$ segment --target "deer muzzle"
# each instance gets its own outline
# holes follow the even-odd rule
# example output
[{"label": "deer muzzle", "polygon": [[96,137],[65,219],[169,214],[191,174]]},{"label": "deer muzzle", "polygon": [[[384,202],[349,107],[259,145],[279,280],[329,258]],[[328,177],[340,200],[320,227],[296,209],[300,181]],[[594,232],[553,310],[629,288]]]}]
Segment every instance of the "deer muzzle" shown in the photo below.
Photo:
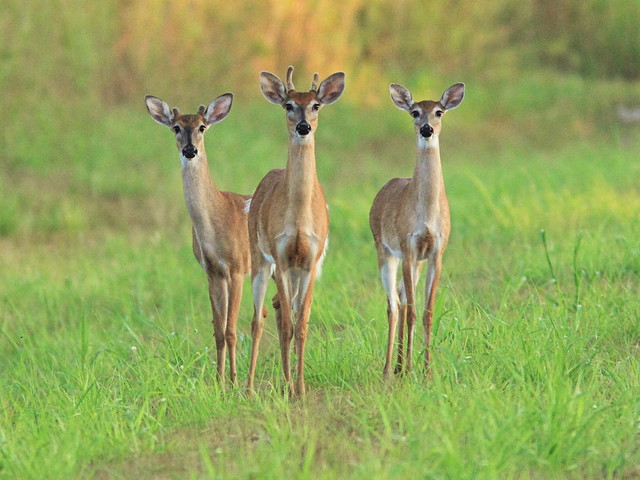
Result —
[{"label": "deer muzzle", "polygon": [[183,156],[189,159],[191,159],[195,157],[196,156],[198,152],[194,145],[190,144],[186,146],[185,146],[182,151]]},{"label": "deer muzzle", "polygon": [[433,128],[428,124],[422,125],[419,131],[422,137],[427,138],[431,137],[432,136],[434,132]]},{"label": "deer muzzle", "polygon": [[311,132],[311,128],[310,124],[305,121],[300,121],[296,126],[296,133],[297,133],[302,136],[306,136],[307,135]]}]

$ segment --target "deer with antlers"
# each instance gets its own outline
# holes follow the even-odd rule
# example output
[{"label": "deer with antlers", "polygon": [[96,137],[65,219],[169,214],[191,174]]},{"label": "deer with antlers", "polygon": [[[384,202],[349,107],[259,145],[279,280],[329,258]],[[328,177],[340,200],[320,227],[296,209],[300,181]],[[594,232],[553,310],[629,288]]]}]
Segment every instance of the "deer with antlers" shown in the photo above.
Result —
[{"label": "deer with antlers", "polygon": [[327,245],[329,218],[323,190],[317,178],[314,135],[317,128],[318,113],[322,106],[334,103],[342,94],[345,81],[344,72],[334,73],[318,85],[318,73],[314,75],[311,90],[307,92],[296,92],[292,79],[293,67],[288,67],[285,85],[276,75],[263,71],[260,76],[261,90],[267,100],[284,108],[289,136],[288,157],[285,169],[272,170],[262,179],[255,192],[249,209],[249,230],[252,266],[252,286],[254,302],[254,312],[252,322],[252,345],[248,384],[249,392],[253,391],[255,370],[264,321],[262,313],[268,280],[273,275],[278,290],[274,302],[284,376],[291,392],[293,387],[290,364],[290,344],[295,333],[295,349],[297,356],[297,370],[295,394],[299,396],[305,394],[304,373],[304,348],[315,280],[321,268]]},{"label": "deer with antlers", "polygon": [[229,113],[233,98],[232,94],[227,93],[213,100],[208,107],[201,106],[196,114],[181,114],[177,108],[170,109],[167,103],[156,97],[147,95],[145,101],[150,115],[155,121],[168,127],[174,132],[177,146],[180,155],[184,196],[187,208],[192,221],[192,233],[193,253],[207,275],[217,354],[217,375],[223,385],[225,380],[225,356],[228,348],[230,368],[230,382],[237,385],[236,362],[236,328],[244,277],[250,270],[250,257],[247,224],[247,215],[244,210],[251,197],[230,192],[220,191],[210,178],[207,156],[205,150],[204,136],[210,126],[223,120]]},{"label": "deer with antlers", "polygon": [[[397,363],[394,372],[411,371],[414,327],[416,322],[415,289],[423,262],[428,261],[425,289],[426,303],[423,318],[425,333],[425,367],[429,371],[431,331],[436,291],[442,267],[442,257],[448,241],[450,230],[450,220],[449,207],[442,173],[439,140],[442,118],[447,111],[457,107],[464,97],[464,84],[458,82],[447,89],[439,101],[426,101],[415,102],[407,89],[397,84],[390,84],[391,98],[397,108],[407,111],[412,117],[418,145],[416,166],[412,178],[394,178],[384,185],[374,199],[370,212],[370,226],[376,247],[381,280],[387,295],[388,334],[385,367],[382,373],[386,379],[390,375],[396,328],[399,319],[399,339]],[[401,262],[402,281],[397,287],[397,270]],[[402,349],[406,322],[406,355]]]}]

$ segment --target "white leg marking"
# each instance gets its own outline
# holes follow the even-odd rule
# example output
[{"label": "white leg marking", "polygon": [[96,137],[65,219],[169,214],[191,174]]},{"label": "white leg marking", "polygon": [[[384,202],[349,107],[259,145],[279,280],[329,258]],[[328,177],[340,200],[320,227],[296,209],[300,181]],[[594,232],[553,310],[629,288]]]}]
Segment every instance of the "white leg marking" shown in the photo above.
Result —
[{"label": "white leg marking", "polygon": [[296,279],[294,280],[296,287],[295,295],[292,299],[292,308],[296,314],[299,312],[302,305],[302,302],[306,296],[311,280],[311,276],[309,272],[302,270],[297,270],[293,276]]},{"label": "white leg marking", "polygon": [[261,311],[263,306],[269,280],[273,266],[267,263],[263,263],[257,275],[253,278],[252,285],[252,291],[254,303],[254,307],[257,311]]},{"label": "white leg marking", "polygon": [[398,289],[399,296],[399,300],[401,305],[406,305],[407,303],[407,297],[404,282],[400,282]]},{"label": "white leg marking", "polygon": [[397,284],[397,277],[398,259],[394,256],[389,256],[386,263],[380,269],[381,280],[389,301],[390,307],[393,312],[397,312],[399,297],[398,299]]},{"label": "white leg marking", "polygon": [[322,254],[319,260],[318,261],[316,269],[316,279],[320,277],[321,276],[323,264],[327,254],[329,243],[329,237],[327,236],[324,246]]}]

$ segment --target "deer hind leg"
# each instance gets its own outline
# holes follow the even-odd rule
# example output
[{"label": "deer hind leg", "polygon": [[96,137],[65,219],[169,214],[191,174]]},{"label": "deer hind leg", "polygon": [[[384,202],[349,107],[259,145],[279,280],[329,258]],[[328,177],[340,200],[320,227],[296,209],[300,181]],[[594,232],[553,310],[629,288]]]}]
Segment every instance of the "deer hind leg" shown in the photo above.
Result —
[{"label": "deer hind leg", "polygon": [[[278,296],[278,295],[277,291],[274,296],[272,298],[272,307],[274,310],[275,317],[276,321],[276,325],[279,325],[281,321],[280,300]],[[266,318],[266,308],[263,313]]]},{"label": "deer hind leg", "polygon": [[226,345],[228,350],[230,369],[230,380],[234,386],[237,386],[236,354],[237,334],[237,320],[242,296],[243,282],[243,275],[236,274],[231,277],[229,284],[228,314],[225,335]]},{"label": "deer hind leg", "polygon": [[426,301],[425,310],[423,316],[423,323],[425,330],[425,370],[428,375],[430,371],[430,354],[431,334],[432,322],[434,310],[436,292],[442,267],[442,255],[438,252],[429,262],[425,287],[425,295]]},{"label": "deer hind leg", "polygon": [[400,285],[398,286],[399,308],[398,331],[398,347],[397,362],[393,373],[397,375],[403,373],[404,363],[404,337],[407,311],[406,292],[405,294],[404,282],[400,282]]},{"label": "deer hind leg", "polygon": [[[264,324],[264,301],[270,276],[272,272],[272,267],[270,263],[263,261],[259,265],[254,267],[252,271],[252,291],[253,295],[254,311],[251,324],[252,338],[252,344],[248,378],[248,390],[250,394],[253,393],[255,372],[260,342]],[[255,265],[259,262],[254,262]]]},{"label": "deer hind leg", "polygon": [[398,320],[398,311],[399,301],[397,289],[397,271],[399,262],[397,257],[392,255],[384,254],[384,257],[380,258],[379,262],[380,266],[380,274],[382,283],[387,295],[388,336],[385,363],[383,371],[383,377],[388,378],[390,374],[395,336],[395,332]]},{"label": "deer hind leg", "polygon": [[214,274],[208,274],[209,290],[209,294],[213,316],[214,335],[215,339],[217,356],[217,375],[221,384],[224,385],[225,379],[225,367],[226,347],[225,334],[227,326],[229,293],[228,279]]}]

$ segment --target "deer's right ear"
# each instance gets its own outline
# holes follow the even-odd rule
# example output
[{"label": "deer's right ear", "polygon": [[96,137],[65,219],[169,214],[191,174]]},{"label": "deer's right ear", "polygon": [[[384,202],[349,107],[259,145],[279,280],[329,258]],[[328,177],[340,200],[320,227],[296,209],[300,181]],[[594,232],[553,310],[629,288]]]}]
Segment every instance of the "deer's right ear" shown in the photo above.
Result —
[{"label": "deer's right ear", "polygon": [[174,116],[168,104],[160,99],[150,95],[146,95],[145,100],[146,106],[152,118],[157,122],[164,125],[169,126],[173,123]]},{"label": "deer's right ear", "polygon": [[286,89],[282,81],[276,76],[269,72],[263,71],[260,75],[260,85],[263,95],[271,102],[275,104],[282,105],[287,97]]},{"label": "deer's right ear", "polygon": [[397,108],[402,109],[400,110],[410,111],[413,105],[413,101],[412,96],[408,90],[404,87],[398,84],[391,83],[389,87],[391,98]]}]

